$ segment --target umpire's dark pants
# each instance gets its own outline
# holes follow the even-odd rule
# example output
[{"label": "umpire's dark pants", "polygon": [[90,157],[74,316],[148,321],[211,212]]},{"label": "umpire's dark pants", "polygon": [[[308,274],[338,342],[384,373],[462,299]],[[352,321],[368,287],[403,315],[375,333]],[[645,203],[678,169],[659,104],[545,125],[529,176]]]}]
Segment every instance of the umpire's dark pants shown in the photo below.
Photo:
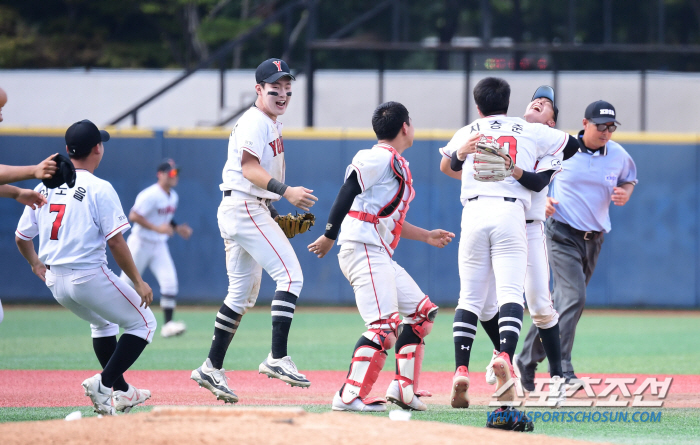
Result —
[{"label": "umpire's dark pants", "polygon": [[[571,359],[576,327],[584,308],[586,297],[586,288],[594,271],[604,238],[603,233],[590,233],[586,236],[583,232],[574,229],[568,225],[549,218],[546,223],[546,230],[548,256],[553,278],[553,304],[560,316],[559,321],[562,355],[562,371],[566,373],[574,371]],[[537,364],[545,359],[546,355],[538,334],[538,330],[533,324],[527,334],[518,360],[526,367]]]}]

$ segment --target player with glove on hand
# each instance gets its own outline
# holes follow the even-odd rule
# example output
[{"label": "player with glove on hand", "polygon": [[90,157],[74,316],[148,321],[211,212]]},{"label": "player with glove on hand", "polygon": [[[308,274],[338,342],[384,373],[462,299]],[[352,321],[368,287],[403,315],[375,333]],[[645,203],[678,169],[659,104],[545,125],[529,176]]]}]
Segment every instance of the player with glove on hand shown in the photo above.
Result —
[{"label": "player with glove on hand", "polygon": [[356,344],[347,378],[333,399],[332,409],[339,411],[385,411],[385,399],[368,397],[388,356],[387,351],[395,346],[397,374],[387,390],[386,398],[404,409],[424,411],[427,407],[418,397],[430,396],[430,392],[418,390],[426,336],[430,333],[438,308],[420,289],[413,279],[392,257],[400,237],[422,241],[440,249],[450,243],[455,234],[439,229],[430,231],[414,226],[406,221],[406,214],[414,195],[413,183],[408,163],[402,156],[403,152],[413,144],[414,130],[407,110],[401,103],[388,102],[380,105],[374,112],[371,123],[379,141],[370,150],[359,150],[346,170],[345,180],[331,209],[325,234],[309,245],[309,251],[321,258],[329,252],[337,237],[340,250],[338,257],[341,270],[354,289],[358,308],[367,328]]}]

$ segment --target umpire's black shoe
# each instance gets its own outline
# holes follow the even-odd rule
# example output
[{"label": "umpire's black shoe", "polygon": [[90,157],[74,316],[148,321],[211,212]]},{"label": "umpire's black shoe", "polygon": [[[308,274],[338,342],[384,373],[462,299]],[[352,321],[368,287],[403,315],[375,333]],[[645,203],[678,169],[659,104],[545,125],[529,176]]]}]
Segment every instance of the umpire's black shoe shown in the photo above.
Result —
[{"label": "umpire's black shoe", "polygon": [[568,384],[571,383],[571,380],[578,380],[578,378],[573,371],[568,371],[570,372],[563,372],[563,378],[564,378],[566,383]]},{"label": "umpire's black shoe", "polygon": [[520,359],[519,355],[515,353],[513,362],[515,374],[519,377],[522,386],[525,391],[531,392],[535,390],[535,372],[538,364],[533,365],[525,366]]}]

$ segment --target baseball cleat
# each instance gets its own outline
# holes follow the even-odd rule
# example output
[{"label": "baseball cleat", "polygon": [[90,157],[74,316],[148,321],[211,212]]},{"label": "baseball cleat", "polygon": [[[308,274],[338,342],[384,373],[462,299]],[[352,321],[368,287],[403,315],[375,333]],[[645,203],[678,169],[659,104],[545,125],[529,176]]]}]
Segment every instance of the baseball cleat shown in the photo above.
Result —
[{"label": "baseball cleat", "polygon": [[114,404],[116,411],[120,412],[129,413],[132,408],[137,405],[142,403],[151,398],[151,392],[148,390],[135,388],[129,383],[127,391],[114,391],[113,396]]},{"label": "baseball cleat", "polygon": [[210,391],[216,396],[217,400],[222,400],[226,403],[235,403],[239,401],[238,397],[229,387],[227,383],[228,379],[225,374],[225,369],[217,369],[213,368],[210,359],[207,359],[203,365],[195,370],[192,371],[191,375],[191,379],[197,382],[200,387],[204,387]]},{"label": "baseball cleat", "polygon": [[453,379],[451,397],[451,406],[454,408],[468,408],[470,403],[469,400],[468,391],[470,383],[469,376],[469,372],[467,366],[459,366],[456,371]]},{"label": "baseball cleat", "polygon": [[493,353],[492,358],[486,369],[485,379],[487,384],[492,385],[496,384],[497,380],[493,370],[493,362],[498,355],[500,351],[494,350]]},{"label": "baseball cleat", "polygon": [[161,328],[161,337],[166,338],[176,336],[183,334],[186,330],[186,326],[184,322],[171,320],[167,323]]},{"label": "baseball cleat", "polygon": [[112,389],[102,385],[101,374],[96,374],[96,375],[83,381],[82,385],[85,391],[85,395],[89,397],[92,400],[95,412],[104,415],[116,415],[115,409],[113,405],[112,393]]},{"label": "baseball cleat", "polygon": [[370,412],[382,412],[386,411],[386,407],[383,401],[379,400],[374,401],[371,403],[365,403],[359,398],[355,398],[351,403],[347,404],[343,402],[339,392],[336,392],[333,399],[332,406],[332,411]]},{"label": "baseball cleat", "polygon": [[548,405],[554,408],[560,408],[566,400],[567,386],[564,379],[558,376],[555,376],[550,378],[550,385],[548,401]]},{"label": "baseball cleat", "polygon": [[274,359],[270,353],[266,359],[259,365],[259,373],[267,375],[270,378],[276,378],[281,380],[291,386],[309,387],[311,383],[304,374],[299,373],[297,368],[290,356],[286,356],[279,359]]},{"label": "baseball cleat", "polygon": [[526,366],[521,362],[518,354],[515,354],[513,358],[513,363],[512,363],[515,375],[519,380],[522,387],[525,391],[531,392],[535,390],[535,384],[534,382],[535,378],[536,364],[533,366]]},{"label": "baseball cleat", "polygon": [[506,352],[502,352],[493,360],[493,367],[497,380],[497,384],[496,393],[500,392],[505,385],[506,389],[496,398],[500,402],[511,402],[515,400],[516,396],[516,390],[517,378],[510,362],[509,356]]},{"label": "baseball cleat", "polygon": [[400,384],[398,380],[393,380],[390,384],[387,390],[386,397],[387,400],[397,405],[405,410],[423,411],[427,410],[426,404],[422,402],[416,394],[413,394],[412,399],[410,403],[405,403],[402,398]]}]

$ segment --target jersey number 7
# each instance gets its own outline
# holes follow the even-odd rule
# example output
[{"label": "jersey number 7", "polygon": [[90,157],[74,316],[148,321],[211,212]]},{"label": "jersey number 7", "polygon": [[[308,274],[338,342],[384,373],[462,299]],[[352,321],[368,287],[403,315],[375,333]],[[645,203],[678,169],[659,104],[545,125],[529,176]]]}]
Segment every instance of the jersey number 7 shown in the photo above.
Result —
[{"label": "jersey number 7", "polygon": [[63,217],[65,212],[66,204],[50,204],[50,213],[57,212],[57,215],[52,227],[50,239],[53,240],[58,240],[58,232],[61,225]]},{"label": "jersey number 7", "polygon": [[512,159],[514,164],[516,162],[517,148],[517,139],[512,136],[502,136],[495,140],[503,147],[508,149],[508,153]]}]

